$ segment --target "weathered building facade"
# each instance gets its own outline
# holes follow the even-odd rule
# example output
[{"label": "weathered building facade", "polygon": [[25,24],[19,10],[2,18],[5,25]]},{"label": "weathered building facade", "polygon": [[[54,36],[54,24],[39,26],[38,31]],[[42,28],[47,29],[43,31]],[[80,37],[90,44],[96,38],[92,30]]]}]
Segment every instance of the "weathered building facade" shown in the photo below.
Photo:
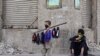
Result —
[{"label": "weathered building facade", "polygon": [[[1,34],[0,36],[3,35],[2,38],[2,42],[7,42],[5,43],[9,44],[13,46],[17,46],[15,47],[18,48],[24,51],[29,52],[33,52],[34,48],[33,49],[34,45],[31,41],[32,33],[38,30],[44,29],[44,21],[47,20],[51,20],[52,24],[52,26],[65,22],[67,22],[67,24],[59,26],[61,30],[61,33],[60,44],[57,45],[58,49],[56,50],[68,50],[70,42],[69,43],[69,38],[77,34],[77,30],[80,28],[84,28],[84,29],[86,33],[87,38],[90,42],[94,42],[98,44],[100,44],[100,37],[99,39],[100,33],[99,35],[100,31],[100,1],[98,0],[80,0],[80,5],[79,9],[75,8],[75,0],[61,0],[62,7],[61,8],[53,9],[48,9],[46,5],[47,5],[47,0],[0,0],[0,17],[1,17],[0,21],[0,25],[3,26],[14,26],[12,27],[14,28],[6,29],[2,27],[0,29]],[[23,29],[27,27],[25,26],[30,26],[38,17],[38,19],[35,24],[34,22],[36,28],[38,29]],[[22,28],[20,29],[14,29],[16,28]],[[34,26],[34,25],[32,26],[33,28]]]}]

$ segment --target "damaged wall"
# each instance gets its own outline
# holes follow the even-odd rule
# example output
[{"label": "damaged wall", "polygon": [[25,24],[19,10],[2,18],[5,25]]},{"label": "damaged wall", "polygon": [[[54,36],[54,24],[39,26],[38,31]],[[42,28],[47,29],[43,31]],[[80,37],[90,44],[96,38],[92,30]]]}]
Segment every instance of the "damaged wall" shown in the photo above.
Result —
[{"label": "damaged wall", "polygon": [[39,29],[44,29],[44,21],[47,20],[51,20],[52,24],[53,25],[51,26],[56,25],[63,22],[67,22],[67,24],[65,25],[60,26],[61,28],[61,29],[65,30],[63,29],[67,30],[67,29],[72,31],[76,30],[77,32],[77,29],[82,28],[83,25],[85,28],[89,28],[89,27],[91,23],[90,19],[91,21],[91,12],[92,14],[91,7],[91,0],[81,0],[80,3],[80,10],[74,8],[74,0],[62,0],[62,8],[56,9],[47,9],[46,4],[46,0],[43,1],[39,0],[38,9],[38,23],[42,23],[38,25]]},{"label": "damaged wall", "polygon": [[[89,28],[91,21],[90,22],[91,18],[91,12],[92,14],[91,7],[91,0],[81,0],[80,5],[80,10],[75,9],[74,6],[74,0],[62,0],[62,8],[58,9],[47,9],[46,4],[46,0],[39,0],[39,1],[38,7],[39,5],[38,9],[39,8],[38,12],[39,10],[38,15],[38,22],[42,24],[40,24],[38,25],[39,29],[43,29],[44,27],[44,21],[47,20],[51,20],[53,26],[54,25],[64,22],[67,22],[67,24],[60,26],[61,30],[62,31],[66,31],[66,34],[61,33],[61,38],[64,39],[66,39],[61,42],[62,43],[66,43],[67,45],[67,47],[66,46],[64,47],[64,46],[60,48],[66,48],[69,46],[68,43],[69,45],[69,38],[75,35],[76,34],[78,29],[83,27],[82,26],[86,27],[85,28],[86,35],[91,35],[86,37],[92,41],[93,41],[94,37],[93,38],[94,35],[91,36],[92,33],[93,35],[93,30],[89,29]],[[63,38],[64,37],[66,38]]]},{"label": "damaged wall", "polygon": [[97,0],[97,42],[100,46],[100,0]]},{"label": "damaged wall", "polygon": [[[93,32],[92,30],[88,29],[90,17],[90,13],[87,11],[89,11],[88,7],[87,0],[81,0],[80,10],[75,9],[74,6],[74,0],[62,0],[62,8],[58,9],[51,9],[53,10],[47,9],[46,4],[46,0],[39,0],[38,3],[38,24],[39,30],[42,29],[44,29],[44,21],[47,20],[51,20],[52,22],[52,26],[55,25],[65,22],[67,22],[67,24],[60,26],[61,34],[59,43],[60,42],[60,44],[58,44],[58,45],[55,49],[56,51],[55,52],[59,51],[57,52],[60,53],[67,53],[64,51],[69,51],[69,38],[75,35],[76,34],[78,29],[81,28],[82,28],[83,25],[86,26],[87,29],[85,30],[87,33],[87,35],[91,35]],[[35,48],[33,48],[34,44],[32,44],[32,34],[31,30],[28,29],[26,30],[10,29],[3,29],[3,40],[6,44],[7,42],[7,45],[14,46],[17,48],[22,50],[26,52],[33,52],[34,49],[35,51],[39,49],[37,48],[33,49]],[[91,37],[89,36],[88,36],[89,38]],[[34,29],[33,31],[35,31]],[[63,51],[60,51],[61,50]]]},{"label": "damaged wall", "polygon": [[2,28],[1,30],[2,26],[2,0],[0,0],[0,43],[2,39]]},{"label": "damaged wall", "polygon": [[[31,29],[30,30],[20,29],[15,29],[17,30],[13,29],[3,29],[3,43],[7,46],[12,48],[16,48],[22,52],[24,52],[28,53],[33,52],[34,46],[34,44],[32,42],[32,38],[33,32],[38,31],[34,29],[35,30]],[[35,51],[36,51],[36,50],[35,49]]]}]

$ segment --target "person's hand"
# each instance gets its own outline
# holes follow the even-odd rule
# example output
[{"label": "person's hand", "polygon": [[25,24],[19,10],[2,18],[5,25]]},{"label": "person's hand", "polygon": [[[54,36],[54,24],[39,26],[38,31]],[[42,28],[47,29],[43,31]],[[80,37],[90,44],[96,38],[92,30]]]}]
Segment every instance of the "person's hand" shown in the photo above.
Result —
[{"label": "person's hand", "polygon": [[82,36],[83,35],[78,35],[78,39],[77,37],[76,40],[80,40]]},{"label": "person's hand", "polygon": [[76,37],[76,41],[80,40],[79,36],[77,39]]},{"label": "person's hand", "polygon": [[81,42],[80,38],[76,38],[76,41],[74,42]]},{"label": "person's hand", "polygon": [[77,35],[80,37],[82,37],[82,35]]}]

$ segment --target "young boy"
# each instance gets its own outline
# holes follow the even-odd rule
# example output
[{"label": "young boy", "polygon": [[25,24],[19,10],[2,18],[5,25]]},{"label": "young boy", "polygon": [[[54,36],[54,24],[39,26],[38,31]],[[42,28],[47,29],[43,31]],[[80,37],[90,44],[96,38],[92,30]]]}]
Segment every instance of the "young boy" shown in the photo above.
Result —
[{"label": "young boy", "polygon": [[52,45],[51,41],[52,35],[52,30],[50,29],[51,23],[51,21],[47,20],[46,22],[45,20],[45,25],[44,38],[44,45],[43,43],[44,51],[45,51],[44,56],[49,55],[50,56],[51,54],[50,55],[51,50],[50,50]]},{"label": "young boy", "polygon": [[70,38],[71,44],[70,48],[71,50],[71,54],[74,56],[87,56],[88,54],[88,47],[86,43],[86,37],[84,35],[84,30],[83,29],[79,29],[78,31],[78,35],[77,35],[72,38]]}]

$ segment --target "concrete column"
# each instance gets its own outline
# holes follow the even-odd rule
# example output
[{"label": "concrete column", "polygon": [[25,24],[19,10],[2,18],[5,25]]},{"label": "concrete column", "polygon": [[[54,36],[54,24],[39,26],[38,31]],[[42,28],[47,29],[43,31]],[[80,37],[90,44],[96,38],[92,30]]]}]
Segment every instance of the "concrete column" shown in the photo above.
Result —
[{"label": "concrete column", "polygon": [[100,46],[100,0],[97,0],[97,42]]},{"label": "concrete column", "polygon": [[0,28],[1,30],[2,20],[1,18],[2,14],[2,0],[0,0]]},{"label": "concrete column", "polygon": [[92,8],[92,18],[91,16],[92,20],[92,28],[94,32],[94,42],[97,43],[97,0],[91,0],[92,2],[92,6],[91,4]]},{"label": "concrete column", "polygon": [[0,0],[0,42],[2,39],[2,28],[1,30],[2,24],[2,17],[1,19],[2,13],[2,0]]}]

